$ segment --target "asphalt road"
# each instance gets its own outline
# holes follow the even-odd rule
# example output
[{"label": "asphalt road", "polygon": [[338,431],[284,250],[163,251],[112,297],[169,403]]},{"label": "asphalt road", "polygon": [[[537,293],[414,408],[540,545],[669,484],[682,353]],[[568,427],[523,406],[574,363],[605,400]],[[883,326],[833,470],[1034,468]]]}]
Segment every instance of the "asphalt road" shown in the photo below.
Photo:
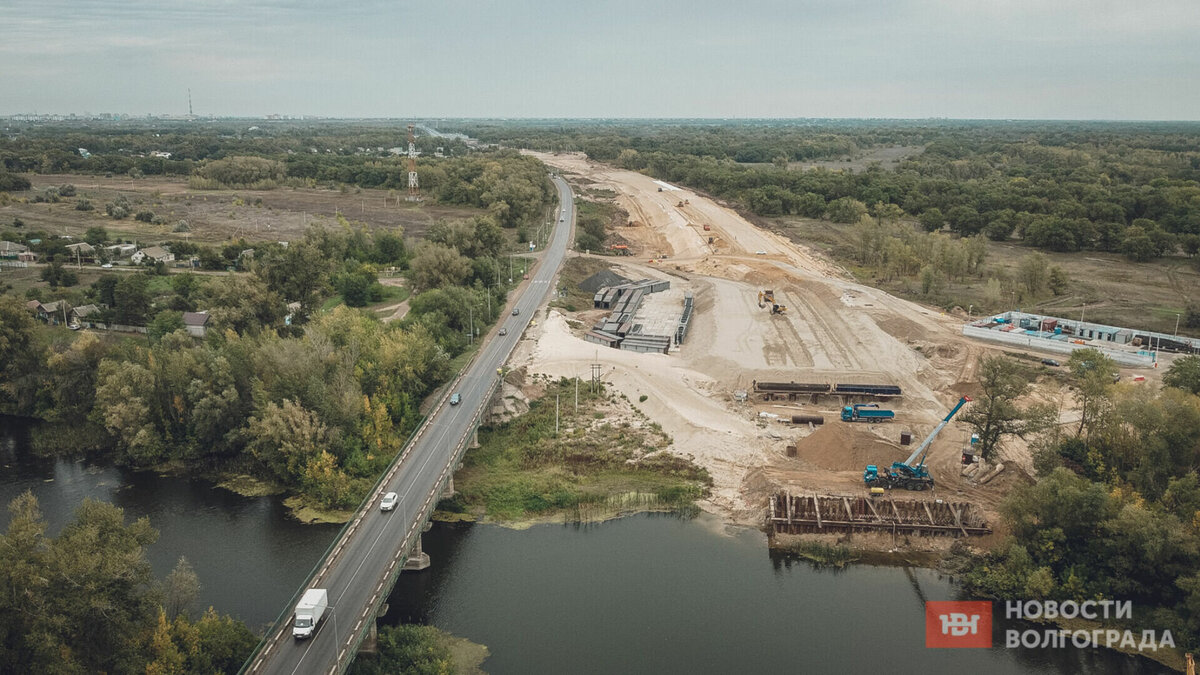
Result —
[{"label": "asphalt road", "polygon": [[[327,568],[319,576],[319,587],[328,589],[330,607],[315,636],[303,641],[293,639],[289,625],[268,636],[268,643],[246,672],[278,674],[338,672],[355,656],[350,647],[373,618],[370,614],[372,597],[391,589],[381,588],[400,555],[399,549],[406,536],[416,536],[424,523],[419,514],[447,470],[458,442],[474,429],[474,412],[480,409],[497,378],[497,370],[505,363],[531,318],[553,287],[554,278],[564,258],[574,216],[573,197],[565,181],[554,178],[562,207],[546,251],[527,284],[509,307],[519,310],[519,315],[508,315],[497,324],[507,329],[507,335],[500,336],[494,332],[450,392],[461,394],[461,403],[451,406],[444,400],[432,414],[426,427],[400,462],[389,470],[389,477],[356,518],[353,531],[335,549]],[[395,490],[401,499],[393,512],[381,512],[378,507],[381,494]]]}]

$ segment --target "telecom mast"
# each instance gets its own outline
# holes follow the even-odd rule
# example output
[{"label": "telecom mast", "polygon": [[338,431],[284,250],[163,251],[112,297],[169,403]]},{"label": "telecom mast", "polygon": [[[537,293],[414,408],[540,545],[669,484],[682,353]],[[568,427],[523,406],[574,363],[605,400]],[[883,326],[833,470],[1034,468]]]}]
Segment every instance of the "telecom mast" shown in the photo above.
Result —
[{"label": "telecom mast", "polygon": [[188,96],[189,114],[188,112],[189,117],[194,117],[190,87],[188,89]]},{"label": "telecom mast", "polygon": [[408,132],[408,194],[407,201],[414,202],[421,201],[418,175],[416,169],[416,161],[417,153],[415,145],[414,125],[410,124],[407,128]]}]

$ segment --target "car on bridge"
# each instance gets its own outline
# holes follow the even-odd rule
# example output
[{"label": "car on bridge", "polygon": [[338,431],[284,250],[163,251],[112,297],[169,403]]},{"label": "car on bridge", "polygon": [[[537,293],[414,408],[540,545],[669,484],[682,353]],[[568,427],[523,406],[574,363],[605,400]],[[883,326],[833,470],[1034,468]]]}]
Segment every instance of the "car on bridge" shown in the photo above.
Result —
[{"label": "car on bridge", "polygon": [[506,336],[507,334],[507,329],[503,327],[502,326],[499,330],[498,335],[501,336]]},{"label": "car on bridge", "polygon": [[512,311],[512,315],[515,316],[519,315],[520,311],[519,312],[519,308],[514,308]]},{"label": "car on bridge", "polygon": [[449,400],[450,405],[454,406],[459,404],[461,401],[461,395],[458,393],[453,393]]},{"label": "car on bridge", "polygon": [[398,496],[396,492],[387,492],[382,498],[380,504],[380,511],[393,511],[398,503]]}]

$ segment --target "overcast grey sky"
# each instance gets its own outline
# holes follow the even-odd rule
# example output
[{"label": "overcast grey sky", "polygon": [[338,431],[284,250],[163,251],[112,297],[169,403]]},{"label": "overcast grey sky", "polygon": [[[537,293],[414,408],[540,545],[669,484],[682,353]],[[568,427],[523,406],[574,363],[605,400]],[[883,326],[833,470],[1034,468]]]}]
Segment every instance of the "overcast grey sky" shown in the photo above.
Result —
[{"label": "overcast grey sky", "polygon": [[1200,119],[1200,0],[750,0],[657,2],[653,0],[432,0],[427,2],[294,0],[0,0],[0,114],[39,112],[187,113],[187,88],[191,88],[196,114],[234,115],[299,114],[350,117],[908,117],[1128,119]]}]

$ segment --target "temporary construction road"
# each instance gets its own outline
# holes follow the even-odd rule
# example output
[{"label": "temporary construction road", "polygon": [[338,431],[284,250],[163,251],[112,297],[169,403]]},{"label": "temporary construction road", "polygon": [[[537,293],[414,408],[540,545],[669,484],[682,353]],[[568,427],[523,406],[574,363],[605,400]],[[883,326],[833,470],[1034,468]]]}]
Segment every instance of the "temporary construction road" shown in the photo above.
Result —
[{"label": "temporary construction road", "polygon": [[[497,371],[507,360],[535,312],[552,288],[553,280],[563,262],[574,217],[573,196],[565,180],[554,178],[561,204],[558,221],[541,260],[526,287],[511,306],[518,312],[500,323],[508,334],[491,336],[459,378],[449,388],[424,425],[341,535],[305,587],[328,589],[329,612],[313,637],[301,642],[291,637],[290,608],[265,638],[262,645],[243,671],[251,674],[340,673],[349,665],[361,638],[388,592],[396,571],[419,536],[445,482],[453,472],[458,450],[472,432],[497,383]],[[391,490],[400,495],[394,512],[381,512],[378,506],[380,495]],[[448,405],[449,396],[456,392],[462,399],[457,405]]]}]

